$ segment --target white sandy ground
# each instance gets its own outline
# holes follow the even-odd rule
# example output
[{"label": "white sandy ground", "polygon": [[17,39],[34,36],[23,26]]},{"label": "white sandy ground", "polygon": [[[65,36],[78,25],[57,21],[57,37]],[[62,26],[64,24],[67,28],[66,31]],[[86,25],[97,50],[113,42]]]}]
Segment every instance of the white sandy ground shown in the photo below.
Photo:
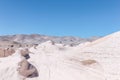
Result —
[{"label": "white sandy ground", "polygon": [[[55,44],[53,45],[51,41],[46,42],[41,44],[36,47],[36,50],[34,47],[30,48],[30,50],[32,53],[31,55],[30,53],[30,58],[28,61],[36,67],[39,73],[39,77],[31,78],[27,78],[24,80],[120,80],[120,32],[117,32],[100,39],[93,42],[90,42],[84,43],[74,47],[66,46],[65,46],[61,44]],[[18,64],[22,59],[18,52],[17,52],[11,56],[4,58],[0,58],[0,80],[23,80],[23,77],[18,74],[17,68],[19,67]],[[80,62],[85,60],[95,60],[98,62],[90,65],[84,65]]]}]

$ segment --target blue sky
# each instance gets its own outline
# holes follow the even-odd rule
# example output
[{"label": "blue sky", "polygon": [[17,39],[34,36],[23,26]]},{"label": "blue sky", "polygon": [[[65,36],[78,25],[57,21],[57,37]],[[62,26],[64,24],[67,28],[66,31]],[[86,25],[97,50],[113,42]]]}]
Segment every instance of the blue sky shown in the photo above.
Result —
[{"label": "blue sky", "polygon": [[35,33],[48,35],[63,36],[78,36],[82,37],[99,36],[103,36],[120,30],[120,0],[0,0],[0,35],[17,34],[30,34]]}]

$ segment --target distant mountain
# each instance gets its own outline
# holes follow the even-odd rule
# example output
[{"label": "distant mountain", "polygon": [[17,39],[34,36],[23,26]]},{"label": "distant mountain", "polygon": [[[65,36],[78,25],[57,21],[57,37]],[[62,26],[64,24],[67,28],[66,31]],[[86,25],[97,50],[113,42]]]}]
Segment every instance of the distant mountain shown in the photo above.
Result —
[{"label": "distant mountain", "polygon": [[[51,36],[36,34],[27,35],[25,34],[18,34],[16,35],[10,35],[0,36],[0,45],[2,46],[4,46],[3,42],[4,43],[8,42],[6,43],[10,42],[9,43],[8,45],[13,44],[27,44],[28,45],[39,44],[46,41],[50,40],[56,43],[61,43],[67,45],[74,45],[72,46],[85,42],[90,42],[100,38],[102,37],[98,37],[84,38],[69,36],[65,36],[61,37],[55,36]],[[2,42],[2,45],[1,44]]]}]

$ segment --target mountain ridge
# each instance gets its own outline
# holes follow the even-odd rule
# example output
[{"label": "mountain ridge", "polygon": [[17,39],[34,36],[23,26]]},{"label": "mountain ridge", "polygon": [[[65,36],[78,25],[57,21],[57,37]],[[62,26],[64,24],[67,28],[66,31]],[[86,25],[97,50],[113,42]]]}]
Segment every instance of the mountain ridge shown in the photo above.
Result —
[{"label": "mountain ridge", "polygon": [[94,41],[95,40],[100,38],[102,38],[98,36],[98,37],[83,38],[71,36],[50,36],[38,34],[28,34],[30,35],[26,34],[17,34],[15,35],[6,35],[0,36],[0,42],[2,43],[3,42],[4,44],[4,41],[13,43],[22,44],[22,45],[25,44],[30,45],[39,44],[50,40],[56,43],[61,43],[67,45],[74,45],[72,46],[77,45],[81,43]]}]

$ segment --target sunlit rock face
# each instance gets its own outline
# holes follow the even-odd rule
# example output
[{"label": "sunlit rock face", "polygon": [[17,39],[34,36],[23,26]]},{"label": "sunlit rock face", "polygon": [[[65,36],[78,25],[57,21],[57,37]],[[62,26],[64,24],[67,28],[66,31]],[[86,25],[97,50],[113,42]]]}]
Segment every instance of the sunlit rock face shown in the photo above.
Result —
[{"label": "sunlit rock face", "polygon": [[105,74],[105,76],[106,76],[108,80],[118,80],[120,79],[119,74],[120,76],[120,64],[119,66],[120,62],[120,32],[116,32],[114,33],[109,35],[97,40],[92,42],[92,43],[85,45],[83,48],[79,49],[79,48],[75,50],[79,50],[78,55],[80,59],[80,57],[86,59],[88,58],[93,59],[99,62],[102,66],[104,70]]},{"label": "sunlit rock face", "polygon": [[11,48],[0,48],[0,57],[7,57],[13,54],[14,52],[15,54],[15,50]]},{"label": "sunlit rock face", "polygon": [[[119,75],[120,75],[120,50],[120,32],[117,32],[112,34],[92,42],[88,42],[80,44],[76,46],[73,46],[55,43],[54,41],[48,41],[37,45],[30,48],[20,48],[15,50],[15,52],[10,55],[6,57],[1,57],[0,60],[0,80],[118,80],[120,79]],[[28,57],[29,55],[29,58],[25,58]],[[0,50],[1,52],[1,48]]]}]

